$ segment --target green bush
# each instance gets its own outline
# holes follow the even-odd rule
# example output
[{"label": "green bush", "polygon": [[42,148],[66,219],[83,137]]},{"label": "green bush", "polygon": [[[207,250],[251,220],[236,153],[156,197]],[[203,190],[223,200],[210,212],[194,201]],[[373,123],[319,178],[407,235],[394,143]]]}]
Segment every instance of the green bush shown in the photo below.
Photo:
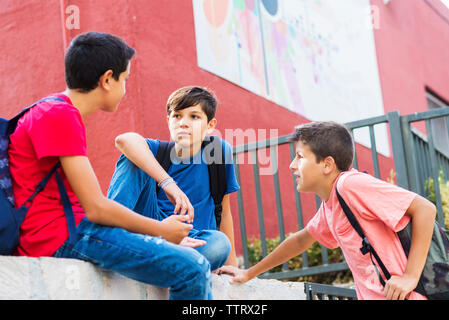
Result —
[{"label": "green bush", "polygon": [[[285,281],[313,282],[327,284],[335,284],[353,282],[352,273],[348,270],[342,270],[344,271],[332,272],[308,276],[286,279]],[[247,241],[250,267],[254,265],[262,259],[261,241],[254,238]],[[308,262],[309,267],[322,265],[321,247],[317,241],[307,250]],[[328,258],[329,264],[341,262],[343,261],[343,255],[340,248],[335,249],[327,249],[328,253]],[[302,256],[301,254],[288,261],[288,269],[293,270],[302,268]],[[280,237],[275,238],[270,238],[266,239],[268,253],[272,252],[280,243]],[[272,272],[277,272],[282,271],[282,264],[270,270]]]},{"label": "green bush", "polygon": [[[449,181],[445,181],[445,176],[442,169],[441,171],[440,169],[438,179],[442,204],[444,219],[445,228],[449,230]],[[425,182],[425,190],[428,194],[427,199],[436,205],[434,180],[432,178],[428,178]]]}]

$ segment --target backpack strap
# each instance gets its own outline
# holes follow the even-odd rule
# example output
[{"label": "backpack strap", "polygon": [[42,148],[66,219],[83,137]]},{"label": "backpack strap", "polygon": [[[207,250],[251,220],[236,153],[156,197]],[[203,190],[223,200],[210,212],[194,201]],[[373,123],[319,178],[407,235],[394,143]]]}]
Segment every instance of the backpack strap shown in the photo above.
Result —
[{"label": "backpack strap", "polygon": [[61,163],[59,161],[44,178],[40,181],[36,187],[35,191],[33,193],[22,205],[22,206],[29,207],[32,205],[33,200],[37,194],[41,192],[44,189],[52,175],[56,172],[57,169],[61,167]]},{"label": "backpack strap", "polygon": [[76,232],[76,226],[73,211],[72,205],[67,193],[60,174],[56,170],[56,179],[61,200],[66,218],[67,225],[69,233],[69,243],[74,245],[76,241],[78,236]]},{"label": "backpack strap", "polygon": [[74,244],[76,240],[77,235],[76,230],[76,226],[73,212],[72,205],[67,193],[61,177],[57,170],[61,167],[61,163],[59,161],[42,180],[38,184],[35,190],[31,196],[23,203],[21,207],[29,208],[31,206],[34,199],[36,195],[42,191],[45,187],[53,174],[55,174],[59,192],[64,211],[66,218],[69,234],[69,243]]},{"label": "backpack strap", "polygon": [[[171,150],[174,146],[176,144],[172,141],[170,142],[168,141],[160,141],[159,147],[155,158],[167,173],[172,163],[171,160],[170,156]],[[158,193],[160,189],[157,183],[156,185],[156,192]]]},{"label": "backpack strap", "polygon": [[[76,230],[76,226],[73,212],[72,205],[69,198],[61,177],[57,170],[61,167],[61,163],[59,161],[45,176],[37,185],[32,195],[23,203],[21,207],[29,208],[31,206],[34,199],[36,195],[42,191],[45,187],[53,174],[55,174],[61,200],[66,217],[68,227],[69,235],[69,242],[73,245],[75,241],[77,236]],[[58,101],[65,102],[65,100],[59,97],[51,96],[42,99],[25,108],[18,114],[8,121],[7,132],[8,136],[13,133],[16,128],[19,119],[31,108],[39,103],[46,101]]]},{"label": "backpack strap", "polygon": [[49,100],[55,100],[64,101],[63,99],[55,96],[51,96],[40,100],[25,108],[19,113],[12,118],[8,119],[0,118],[0,164],[1,162],[0,171],[0,176],[3,182],[0,185],[0,192],[3,192],[11,205],[13,206],[15,205],[12,187],[12,182],[10,173],[9,168],[9,161],[8,150],[10,141],[9,137],[15,130],[17,126],[19,120],[30,108],[41,102]]},{"label": "backpack strap", "polygon": [[[225,157],[222,146],[222,142],[218,137],[212,136],[206,136],[203,142],[202,148],[206,149],[205,156],[208,167],[210,188],[211,195],[213,199],[215,207],[214,213],[216,220],[217,230],[219,230],[221,223],[222,205],[222,201],[227,189],[225,161]],[[216,155],[215,151],[218,151]]]},{"label": "backpack strap", "polygon": [[160,141],[160,142],[157,154],[155,158],[164,169],[167,172],[170,167],[172,162],[171,161],[170,156],[171,150],[175,144],[173,141],[169,142],[170,141]]},{"label": "backpack strap", "polygon": [[[205,158],[208,168],[210,188],[211,195],[213,199],[215,208],[214,213],[216,220],[217,230],[219,229],[221,221],[222,207],[222,201],[227,189],[225,163],[225,156],[223,150],[221,141],[218,137],[210,136],[206,136],[202,144],[202,149],[204,151],[206,147]],[[167,173],[171,165],[170,153],[175,143],[166,141],[160,141],[159,148],[155,158]],[[159,192],[159,187],[156,185],[156,191]],[[215,150],[220,150],[216,154]],[[209,146],[210,142],[213,144]]]},{"label": "backpack strap", "polygon": [[368,240],[356,218],[349,207],[345,202],[339,193],[336,187],[336,192],[338,200],[347,218],[352,226],[362,239],[362,246],[360,249],[363,255],[370,253],[370,259],[376,270],[379,280],[383,287],[385,286],[385,282],[380,273],[375,263],[374,264],[373,255],[383,273],[387,281],[392,277],[383,263],[375,250],[371,245]]},{"label": "backpack strap", "polygon": [[65,102],[65,100],[59,97],[54,96],[50,96],[39,100],[35,102],[31,105],[25,108],[20,112],[8,121],[8,124],[6,134],[8,136],[13,133],[16,128],[17,124],[19,120],[29,109],[42,102],[49,101],[56,101]]}]

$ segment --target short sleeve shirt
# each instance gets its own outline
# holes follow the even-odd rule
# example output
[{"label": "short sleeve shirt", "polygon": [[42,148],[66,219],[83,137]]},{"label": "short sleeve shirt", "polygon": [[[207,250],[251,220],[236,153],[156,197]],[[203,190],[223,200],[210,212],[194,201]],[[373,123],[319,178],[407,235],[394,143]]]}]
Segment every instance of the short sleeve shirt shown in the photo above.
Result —
[{"label": "short sleeve shirt", "polygon": [[[215,206],[210,190],[208,167],[204,161],[203,150],[192,157],[184,159],[174,159],[168,171],[168,173],[176,182],[182,191],[186,194],[195,210],[195,214],[193,226],[196,230],[216,229],[216,222],[214,214]],[[226,181],[227,185],[226,194],[234,192],[240,189],[236,179],[232,157],[232,152],[230,144],[222,139],[222,146],[224,151],[225,159]],[[158,205],[162,212],[163,218],[173,214],[174,206],[167,198],[163,190],[159,190],[157,195]],[[156,156],[160,144],[159,140],[146,139],[152,153]]]},{"label": "short sleeve shirt", "polygon": [[[317,213],[307,224],[306,229],[314,238],[328,248],[341,248],[355,281],[358,299],[385,299],[382,287],[370,258],[369,254],[363,255],[360,250],[361,244],[361,238],[353,228],[340,206],[335,189],[337,185],[340,194],[351,209],[371,244],[381,258],[387,269],[393,275],[402,275],[405,271],[407,259],[396,233],[404,228],[410,221],[410,217],[404,214],[417,194],[352,169],[350,172],[342,172],[334,184],[328,201],[323,201]],[[425,297],[413,291],[408,299],[426,299]]]},{"label": "short sleeve shirt", "polygon": [[[87,156],[85,128],[80,113],[72,104],[69,98],[62,94],[53,94],[65,100],[63,101],[48,101],[39,103],[30,109],[18,122],[16,130],[10,137],[9,158],[13,187],[13,191],[16,208],[24,203],[34,191],[36,186],[49,171],[57,164],[60,156],[69,156],[76,155]],[[44,190],[35,197],[33,202],[20,229],[20,243],[14,255],[37,256],[51,256],[65,241],[68,237],[67,224],[60,198],[55,176],[53,175]],[[61,167],[59,171],[72,205],[76,226],[81,220],[85,214]]]}]

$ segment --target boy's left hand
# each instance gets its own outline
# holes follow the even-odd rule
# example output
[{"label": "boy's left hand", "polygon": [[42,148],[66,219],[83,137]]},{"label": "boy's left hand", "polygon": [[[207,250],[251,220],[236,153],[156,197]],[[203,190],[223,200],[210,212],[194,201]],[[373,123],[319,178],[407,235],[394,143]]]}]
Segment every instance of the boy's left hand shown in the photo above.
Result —
[{"label": "boy's left hand", "polygon": [[241,269],[237,267],[227,265],[220,268],[219,268],[217,273],[220,275],[221,274],[225,274],[233,276],[233,278],[229,281],[232,282],[239,282],[244,283],[250,280],[247,269]]},{"label": "boy's left hand", "polygon": [[206,244],[206,241],[189,237],[185,237],[179,244],[179,245],[187,247],[196,248],[202,246]]},{"label": "boy's left hand", "polygon": [[188,214],[189,216],[189,223],[193,223],[194,213],[194,209],[188,198],[184,193],[177,185],[176,183],[168,183],[163,189],[167,197],[175,206],[174,213],[177,214],[183,214],[181,215]]},{"label": "boy's left hand", "polygon": [[419,280],[414,277],[405,274],[402,276],[393,276],[387,281],[385,285],[383,295],[389,300],[403,300],[407,298],[410,292],[411,292],[415,289],[417,285]]}]

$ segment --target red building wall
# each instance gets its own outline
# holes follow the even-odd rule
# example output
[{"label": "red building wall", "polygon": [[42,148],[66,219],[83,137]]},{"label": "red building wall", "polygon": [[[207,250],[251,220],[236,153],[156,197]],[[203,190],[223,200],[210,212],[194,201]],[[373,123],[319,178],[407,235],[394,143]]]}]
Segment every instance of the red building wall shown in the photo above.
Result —
[{"label": "red building wall", "polygon": [[[127,95],[115,114],[97,113],[86,119],[89,156],[102,188],[106,192],[119,153],[114,147],[114,139],[118,134],[128,131],[136,131],[147,137],[169,139],[166,123],[165,103],[170,93],[181,86],[194,84],[208,87],[214,91],[220,102],[217,114],[218,124],[217,128],[222,134],[229,129],[276,129],[281,136],[292,132],[294,126],[307,120],[292,112],[199,68],[197,62],[192,4],[191,0],[152,1],[146,0],[118,0],[113,3],[103,0],[0,0],[0,115],[9,117],[42,96],[65,89],[63,61],[65,45],[77,34],[88,31],[110,32],[123,38],[138,51],[131,65],[131,76],[127,86]],[[379,29],[374,30],[380,78],[385,112],[398,110],[403,114],[426,110],[425,88],[429,88],[449,101],[449,10],[437,0],[391,0],[387,6],[380,0],[370,0],[379,10]],[[279,170],[283,209],[287,232],[298,230],[292,180],[288,167],[290,161],[285,147],[280,147]],[[252,169],[250,165],[242,165],[242,181],[247,231],[254,236],[258,234],[256,203],[252,181]],[[272,178],[268,176],[261,176],[265,221],[268,236],[274,237],[278,230]],[[68,30],[65,25],[72,12],[64,12],[70,4],[79,7],[80,28]],[[360,169],[372,172],[369,150],[358,146]],[[313,195],[303,195],[305,223],[314,214],[315,206]],[[231,198],[235,223],[236,241],[240,242],[239,224],[236,193]],[[383,179],[387,178],[393,165],[392,160],[381,157]],[[440,14],[436,13],[432,6],[438,9]]]}]

